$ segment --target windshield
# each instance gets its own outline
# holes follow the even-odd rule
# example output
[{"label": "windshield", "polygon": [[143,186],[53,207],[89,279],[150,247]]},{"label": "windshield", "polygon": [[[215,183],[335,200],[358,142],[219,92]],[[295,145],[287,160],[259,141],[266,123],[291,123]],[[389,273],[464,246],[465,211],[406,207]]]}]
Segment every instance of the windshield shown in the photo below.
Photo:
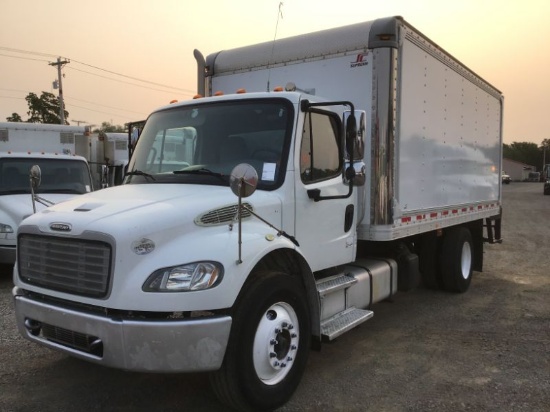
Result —
[{"label": "windshield", "polygon": [[38,193],[52,193],[83,194],[91,191],[92,186],[88,167],[86,162],[75,159],[48,159],[26,158],[13,158],[0,158],[0,195],[19,194],[30,194],[30,185],[29,172],[31,167],[36,164],[40,166],[42,175],[41,184],[35,192]]},{"label": "windshield", "polygon": [[292,105],[288,101],[281,99],[244,100],[175,107],[152,114],[146,123],[129,166],[125,183],[187,183],[221,185],[228,185],[230,173],[235,166],[241,163],[248,163],[256,169],[259,179],[258,189],[273,190],[282,183],[292,127],[293,111]]}]

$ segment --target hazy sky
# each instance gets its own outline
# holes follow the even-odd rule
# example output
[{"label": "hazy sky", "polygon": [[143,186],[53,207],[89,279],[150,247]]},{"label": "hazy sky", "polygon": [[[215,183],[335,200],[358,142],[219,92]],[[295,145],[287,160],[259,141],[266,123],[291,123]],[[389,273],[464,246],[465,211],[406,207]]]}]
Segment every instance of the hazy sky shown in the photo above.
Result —
[{"label": "hazy sky", "polygon": [[[51,84],[57,77],[57,68],[48,64],[60,57],[71,61],[63,67],[63,90],[70,123],[99,124],[104,121],[119,124],[144,119],[150,111],[174,99],[183,100],[192,97],[196,90],[196,64],[192,53],[196,47],[205,55],[225,49],[274,40],[280,0],[93,0],[0,0],[2,19],[0,26],[0,122],[16,111],[26,120],[28,107],[24,98],[30,91],[40,95],[43,90],[57,95]],[[277,34],[279,38],[400,14],[410,23],[504,93],[504,142],[528,141],[540,144],[550,133],[546,123],[550,117],[550,75],[550,0],[349,0],[345,1],[283,0]]]}]

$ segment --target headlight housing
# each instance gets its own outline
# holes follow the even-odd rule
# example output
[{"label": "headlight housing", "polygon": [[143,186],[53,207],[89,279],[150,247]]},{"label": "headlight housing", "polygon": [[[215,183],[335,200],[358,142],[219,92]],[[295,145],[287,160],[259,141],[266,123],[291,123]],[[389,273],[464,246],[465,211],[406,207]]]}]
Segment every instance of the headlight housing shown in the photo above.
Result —
[{"label": "headlight housing", "polygon": [[220,263],[211,261],[203,261],[201,262],[196,262],[159,269],[151,274],[143,285],[142,290],[146,292],[178,292],[203,290],[215,287],[220,283],[223,277],[223,267]]},{"label": "headlight housing", "polygon": [[14,233],[14,232],[13,228],[9,225],[0,223],[0,233]]}]

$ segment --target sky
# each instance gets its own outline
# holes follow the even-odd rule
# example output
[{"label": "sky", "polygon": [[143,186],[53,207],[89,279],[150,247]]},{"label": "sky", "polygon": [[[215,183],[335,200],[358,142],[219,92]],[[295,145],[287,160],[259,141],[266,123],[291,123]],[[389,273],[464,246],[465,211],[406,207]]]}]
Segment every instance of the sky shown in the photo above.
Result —
[{"label": "sky", "polygon": [[192,50],[199,49],[204,56],[222,50],[395,15],[399,15],[502,92],[505,96],[503,141],[509,144],[515,141],[540,143],[550,135],[546,122],[550,116],[548,100],[550,93],[550,0],[354,0],[340,1],[302,0],[93,0],[0,0],[3,19],[0,28],[0,122],[16,112],[26,121],[28,108],[25,98],[30,92],[40,95],[44,91],[58,95],[52,84],[57,78],[57,67],[51,65],[58,57],[69,62],[62,67],[63,94],[70,124],[101,126],[102,121],[117,125],[145,119],[151,111],[174,100],[190,99],[197,91],[196,65]]}]

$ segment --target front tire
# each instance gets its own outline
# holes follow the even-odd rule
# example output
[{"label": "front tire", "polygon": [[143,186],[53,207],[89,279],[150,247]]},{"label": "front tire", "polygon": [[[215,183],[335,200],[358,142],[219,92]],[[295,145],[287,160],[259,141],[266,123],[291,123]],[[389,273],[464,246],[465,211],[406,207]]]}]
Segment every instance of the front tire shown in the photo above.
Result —
[{"label": "front tire", "polygon": [[224,403],[235,409],[247,411],[266,411],[275,409],[288,401],[299,383],[305,368],[310,346],[311,329],[304,288],[298,278],[279,272],[266,272],[255,275],[245,287],[233,310],[233,323],[229,342],[221,369],[211,374],[211,383],[218,398]]},{"label": "front tire", "polygon": [[444,289],[451,292],[463,293],[468,289],[471,282],[473,270],[473,241],[470,231],[464,227],[457,227],[449,230],[444,237],[440,257],[441,278]]}]

